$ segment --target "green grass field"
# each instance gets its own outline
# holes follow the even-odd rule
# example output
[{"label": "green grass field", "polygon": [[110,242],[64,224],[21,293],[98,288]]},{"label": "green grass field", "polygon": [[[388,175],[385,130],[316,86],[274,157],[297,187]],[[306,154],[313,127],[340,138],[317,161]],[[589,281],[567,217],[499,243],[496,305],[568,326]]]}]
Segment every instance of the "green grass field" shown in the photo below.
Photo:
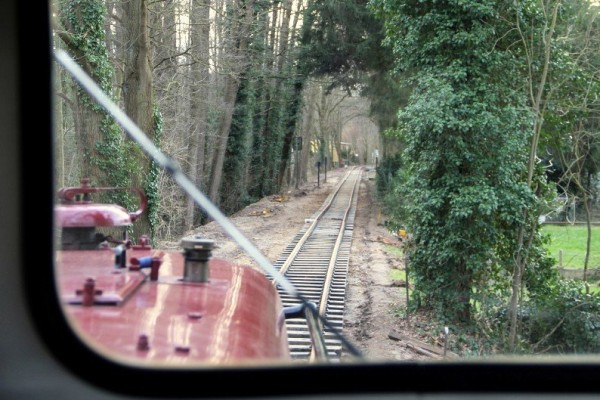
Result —
[{"label": "green grass field", "polygon": [[[550,255],[556,259],[558,265],[560,262],[560,253],[562,250],[562,266],[569,268],[583,268],[584,264],[587,236],[587,227],[584,225],[551,225],[547,224],[542,227],[542,233],[549,234],[551,238],[551,242],[547,247]],[[589,258],[588,268],[593,268],[600,267],[600,227],[592,227],[590,259]]]},{"label": "green grass field", "polygon": [[[555,225],[547,224],[542,227],[542,233],[551,235],[551,241],[547,247],[550,255],[554,258],[558,264],[560,260],[560,253],[562,250],[562,267],[573,268],[583,268],[585,254],[587,235],[587,227],[584,225]],[[588,268],[595,268],[600,267],[600,227],[593,226],[592,229],[592,238],[590,258]],[[385,250],[399,258],[403,256],[402,248],[387,246]]]},{"label": "green grass field", "polygon": [[[550,235],[551,240],[547,247],[550,255],[555,258],[557,264],[567,268],[576,268],[583,269],[584,265],[587,236],[587,227],[584,225],[553,225],[547,224],[542,227],[542,233]],[[590,256],[588,264],[589,269],[600,267],[600,227],[592,227]],[[591,292],[600,292],[599,281],[590,281],[590,288]],[[562,260],[560,255],[562,251]]]},{"label": "green grass field", "polygon": [[[562,267],[583,269],[584,265],[585,253],[587,237],[587,227],[584,225],[555,225],[547,224],[542,227],[542,233],[550,235],[551,240],[547,247],[549,253],[555,260],[557,265],[562,262]],[[588,267],[590,269],[600,267],[600,227],[592,227],[591,246],[590,257]],[[405,280],[406,276],[405,271],[401,270],[390,270],[391,277],[395,280]],[[400,258],[403,254],[402,249],[391,246],[387,246],[385,251]],[[593,292],[600,291],[599,281],[590,282]],[[560,254],[562,251],[562,261]]]}]

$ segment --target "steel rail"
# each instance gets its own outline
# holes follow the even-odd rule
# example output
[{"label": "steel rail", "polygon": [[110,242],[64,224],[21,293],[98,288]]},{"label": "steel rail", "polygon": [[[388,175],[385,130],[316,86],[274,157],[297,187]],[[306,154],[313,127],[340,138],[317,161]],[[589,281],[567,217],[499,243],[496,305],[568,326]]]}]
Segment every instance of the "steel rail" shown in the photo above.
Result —
[{"label": "steel rail", "polygon": [[[331,284],[335,267],[337,261],[342,240],[343,240],[344,232],[349,213],[352,207],[352,203],[354,198],[354,193],[358,185],[359,179],[357,179],[354,184],[352,194],[348,200],[348,204],[343,216],[341,227],[337,237],[335,245],[331,256],[325,281],[324,288],[329,288]],[[328,296],[329,298],[329,294],[326,290],[322,295],[319,310],[319,315],[325,315]]]},{"label": "steel rail", "polygon": [[[320,311],[316,311],[320,322],[316,326],[311,319],[297,316],[286,321],[291,352],[294,359],[311,361],[324,359],[322,352],[328,352],[327,361],[337,361],[341,356],[342,348],[346,347],[350,354],[358,355],[340,332],[343,325],[343,308],[350,247],[352,237],[351,233],[357,196],[357,190],[361,175],[361,169],[352,169],[344,177],[313,218],[311,224],[297,235],[275,265],[282,265],[280,272],[312,303],[316,304]],[[296,300],[282,293],[284,305],[295,307]],[[320,341],[325,341],[327,346],[321,345]],[[354,176],[354,180],[348,181],[350,176]],[[319,337],[315,339],[315,328]]]},{"label": "steel rail", "polygon": [[[329,209],[334,200],[337,193],[350,175],[348,172],[343,178],[341,182],[337,185],[335,190],[334,195],[328,196],[325,203],[319,210],[317,215],[313,218],[311,223],[290,254],[286,260],[282,265],[278,271],[284,276],[289,267],[297,256],[302,247],[310,236],[316,227],[318,223],[322,217]],[[274,281],[274,285],[278,282]]]},{"label": "steel rail", "polygon": [[[353,201],[356,195],[356,190],[361,177],[356,179],[353,186],[351,194],[349,197],[335,245],[332,252],[328,267],[324,285],[324,289],[319,304],[319,314],[325,318],[327,318],[326,313],[329,306],[329,299],[331,295],[330,288],[332,284],[334,274],[337,263],[341,245],[343,240],[348,218],[353,205]],[[309,359],[314,362],[317,358],[320,358],[319,351],[313,346]],[[347,174],[344,181],[348,179],[349,174]],[[318,328],[323,329],[321,325]]]}]

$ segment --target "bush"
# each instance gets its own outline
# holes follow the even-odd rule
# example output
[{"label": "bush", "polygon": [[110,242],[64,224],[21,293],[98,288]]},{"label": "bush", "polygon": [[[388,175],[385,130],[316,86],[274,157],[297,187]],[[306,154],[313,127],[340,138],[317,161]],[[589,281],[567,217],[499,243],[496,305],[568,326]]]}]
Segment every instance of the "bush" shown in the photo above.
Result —
[{"label": "bush", "polygon": [[394,183],[394,179],[402,166],[402,163],[400,154],[396,154],[382,159],[381,162],[376,171],[376,180],[377,194],[380,199],[384,199],[388,193],[390,193]]},{"label": "bush", "polygon": [[[560,280],[551,288],[547,291],[536,295],[525,302],[518,308],[519,332],[519,347],[522,353],[538,354],[542,353],[551,354],[591,354],[600,352],[600,295],[596,294],[585,295],[583,282],[571,280]],[[507,331],[509,316],[506,304],[497,303],[496,307],[488,307],[480,315],[478,323],[480,327],[485,327],[491,340],[501,347],[508,346]]]},{"label": "bush", "polygon": [[523,332],[524,336],[531,345],[533,350],[537,352],[541,351],[553,353],[600,353],[600,296],[596,294],[585,294],[582,281],[562,280],[551,293],[532,300],[526,307],[530,309]]}]

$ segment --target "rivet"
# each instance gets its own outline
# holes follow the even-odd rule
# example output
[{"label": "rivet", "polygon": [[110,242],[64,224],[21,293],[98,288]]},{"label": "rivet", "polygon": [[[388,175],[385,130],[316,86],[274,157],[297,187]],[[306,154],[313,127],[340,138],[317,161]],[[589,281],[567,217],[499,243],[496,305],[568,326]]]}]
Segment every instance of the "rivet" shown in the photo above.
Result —
[{"label": "rivet", "polygon": [[83,291],[83,296],[82,305],[87,307],[92,306],[94,302],[95,288],[95,280],[92,278],[87,278],[85,281]]},{"label": "rivet", "polygon": [[180,345],[182,346],[177,346],[175,347],[175,351],[178,353],[189,353],[190,351],[190,347],[188,346],[184,346]]},{"label": "rivet", "polygon": [[189,312],[188,314],[188,318],[193,319],[198,319],[202,318],[202,314],[199,312]]},{"label": "rivet", "polygon": [[141,334],[138,339],[137,346],[137,350],[141,351],[145,351],[149,350],[149,345],[148,336],[144,334]]}]

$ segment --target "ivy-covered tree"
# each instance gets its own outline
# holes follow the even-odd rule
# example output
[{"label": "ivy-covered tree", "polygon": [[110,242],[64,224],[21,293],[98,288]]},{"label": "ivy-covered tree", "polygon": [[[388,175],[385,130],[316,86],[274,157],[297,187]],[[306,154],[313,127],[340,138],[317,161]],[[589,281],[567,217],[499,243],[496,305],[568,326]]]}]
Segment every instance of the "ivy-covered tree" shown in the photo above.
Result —
[{"label": "ivy-covered tree", "polygon": [[394,53],[398,70],[409,75],[413,90],[407,107],[400,111],[400,125],[396,133],[407,145],[403,156],[407,166],[404,181],[397,193],[414,238],[414,252],[409,256],[414,279],[416,305],[434,310],[448,320],[466,323],[472,322],[473,305],[492,282],[506,282],[500,288],[506,292],[517,240],[515,235],[523,221],[522,211],[536,206],[536,196],[527,183],[526,174],[530,136],[532,132],[533,116],[528,110],[526,97],[519,89],[525,84],[519,71],[519,60],[506,48],[510,38],[503,37],[509,30],[504,24],[505,7],[511,6],[491,0],[468,1],[454,0],[439,1],[417,0],[372,0],[373,8],[385,22],[387,43]]},{"label": "ivy-covered tree", "polygon": [[[73,171],[70,175],[76,177],[74,181],[66,182],[71,185],[77,185],[81,177],[89,177],[94,186],[127,187],[130,183],[130,164],[124,142],[124,136],[121,130],[111,117],[82,90],[78,85],[74,84],[75,99],[72,103],[72,114],[76,124],[75,140],[77,147],[74,151],[78,157],[79,171]],[[107,11],[103,1],[89,1],[85,2],[70,0],[66,0],[59,3],[60,14],[55,22],[55,31],[70,54],[107,94],[113,93],[112,85],[114,72],[108,56],[105,34],[105,23]],[[114,201],[125,206],[136,206],[125,191],[116,191],[107,193],[107,201]]]},{"label": "ivy-covered tree", "polygon": [[[125,33],[126,50],[124,56],[123,100],[126,113],[154,142],[158,147],[160,143],[162,125],[160,121],[160,113],[154,101],[153,76],[151,65],[151,49],[148,29],[149,23],[148,0],[133,0],[125,3],[123,7],[126,24],[124,28]],[[148,209],[146,213],[142,214],[134,228],[134,236],[149,234],[153,237],[156,224],[159,201],[157,184],[158,180],[158,173],[157,166],[144,154],[134,142],[128,142],[129,152],[135,159],[133,164],[136,168],[131,168],[129,172],[133,185],[143,188],[148,198]]]},{"label": "ivy-covered tree", "polygon": [[224,181],[235,183],[231,185],[225,185],[221,190],[221,206],[226,213],[232,213],[244,207],[249,203],[248,170],[251,159],[251,153],[253,141],[253,125],[256,108],[256,100],[255,81],[248,79],[242,79],[240,88],[237,95],[236,104],[232,120],[232,124],[227,144],[227,148],[223,170]]}]

